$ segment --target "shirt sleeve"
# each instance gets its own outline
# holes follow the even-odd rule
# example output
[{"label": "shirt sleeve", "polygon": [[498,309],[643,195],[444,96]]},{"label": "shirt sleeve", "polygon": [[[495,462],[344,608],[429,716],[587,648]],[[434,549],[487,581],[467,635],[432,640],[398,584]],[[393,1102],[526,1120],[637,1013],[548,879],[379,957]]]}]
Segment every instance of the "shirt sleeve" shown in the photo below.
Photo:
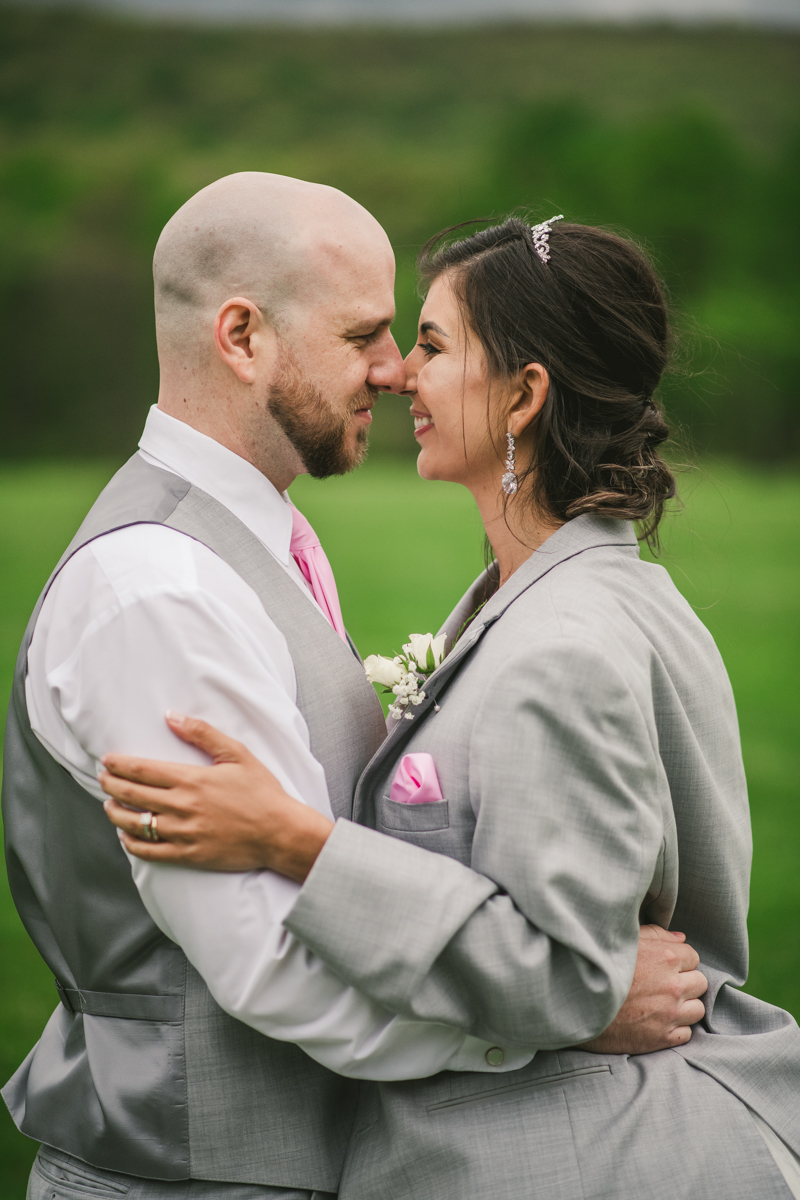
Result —
[{"label": "shirt sleeve", "polygon": [[[140,527],[101,538],[65,567],[46,616],[44,636],[28,660],[31,680],[44,671],[45,685],[28,690],[34,730],[85,788],[102,797],[95,775],[102,755],[112,750],[186,762],[206,761],[201,753],[173,736],[163,718],[168,708],[202,718],[245,743],[294,797],[331,816],[323,769],[310,752],[307,727],[295,703],[295,678],[285,641],[250,588],[212,552],[174,531]],[[318,1062],[345,1076],[384,1080],[425,1077],[443,1069],[496,1070],[484,1058],[491,1045],[448,1025],[397,1015],[348,984],[282,925],[297,896],[298,886],[270,872],[215,873],[131,860],[133,877],[146,908],[159,928],[180,946],[223,1010],[269,1037],[296,1043]],[[534,1052],[518,1048],[507,1051],[502,1070],[528,1063]],[[43,718],[48,703],[64,728]],[[136,572],[137,555],[148,559]]]}]

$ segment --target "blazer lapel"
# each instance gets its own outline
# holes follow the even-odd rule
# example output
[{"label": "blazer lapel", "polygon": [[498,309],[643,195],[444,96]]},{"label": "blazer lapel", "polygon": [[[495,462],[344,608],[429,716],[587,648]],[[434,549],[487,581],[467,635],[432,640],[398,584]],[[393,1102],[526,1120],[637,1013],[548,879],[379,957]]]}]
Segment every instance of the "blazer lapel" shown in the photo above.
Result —
[{"label": "blazer lapel", "polygon": [[638,544],[632,523],[628,521],[584,515],[567,522],[551,535],[491,598],[480,614],[480,621],[491,622],[496,619],[523,593],[560,564],[588,550],[611,545],[634,546]]},{"label": "blazer lapel", "polygon": [[[415,710],[415,720],[432,704],[465,656],[472,651],[484,633],[523,593],[560,564],[587,550],[609,545],[636,546],[637,541],[632,524],[627,521],[585,515],[566,523],[541,546],[512,576],[503,587],[493,593],[463,635],[450,650],[440,666],[425,683],[426,701]],[[486,591],[487,572],[483,572],[451,613],[440,632],[445,632],[453,641],[466,620],[474,613]]]},{"label": "blazer lapel", "polygon": [[485,570],[461,598],[440,629],[438,636],[444,633],[447,639],[446,644],[446,655],[451,652],[458,635],[468,620],[472,617],[487,598],[487,592],[491,587],[488,571]]},{"label": "blazer lapel", "polygon": [[610,545],[637,546],[637,539],[631,522],[585,515],[574,519],[561,527],[514,573],[504,586],[494,593],[459,640],[452,647],[452,642],[467,619],[474,613],[486,586],[486,571],[479,576],[447,619],[440,632],[446,632],[451,649],[437,670],[430,675],[424,686],[425,700],[412,711],[412,718],[397,721],[365,770],[357,787],[353,804],[353,819],[358,821],[365,809],[372,782],[388,756],[396,759],[423,717],[431,710],[486,632],[521,595],[557,566],[587,550]]}]

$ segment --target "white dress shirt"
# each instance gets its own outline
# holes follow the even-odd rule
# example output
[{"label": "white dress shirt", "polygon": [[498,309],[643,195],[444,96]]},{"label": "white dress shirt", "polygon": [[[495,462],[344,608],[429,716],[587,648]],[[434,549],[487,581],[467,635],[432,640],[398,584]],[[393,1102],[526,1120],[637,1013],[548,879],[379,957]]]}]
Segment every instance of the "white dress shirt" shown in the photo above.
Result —
[{"label": "white dress shirt", "polygon": [[[247,745],[293,796],[331,817],[324,771],[311,753],[308,730],[296,703],[296,678],[285,640],[252,589],[224,561],[198,541],[166,526],[142,523],[106,534],[80,549],[59,573],[42,607],[28,655],[27,702],[31,724],[38,739],[87,792],[104,799],[96,778],[102,755],[113,750],[167,760],[206,762],[205,755],[172,735],[163,718],[168,708],[204,719]],[[489,1045],[450,1027],[413,1021],[389,1012],[346,984],[282,927],[283,920],[294,902],[299,886],[270,872],[218,873],[144,862],[129,856],[135,884],[155,924],[181,947],[223,1010],[268,1036],[299,1044],[312,1058],[345,1076],[382,1080],[426,1077],[443,1069],[495,1071],[523,1067],[534,1054],[506,1047],[503,1066],[491,1068],[484,1058]],[[194,428],[152,408],[139,447],[144,458],[199,487],[230,509],[259,539],[298,584],[298,603],[316,603],[290,553],[292,519],[289,503],[255,467]]]}]

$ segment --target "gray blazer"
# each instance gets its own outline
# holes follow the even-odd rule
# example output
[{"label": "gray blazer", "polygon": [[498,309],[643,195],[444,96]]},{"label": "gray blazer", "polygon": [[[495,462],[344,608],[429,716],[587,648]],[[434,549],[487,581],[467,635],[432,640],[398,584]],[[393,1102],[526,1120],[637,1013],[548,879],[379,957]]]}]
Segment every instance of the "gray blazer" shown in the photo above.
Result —
[{"label": "gray blazer", "polygon": [[[361,777],[352,822],[339,821],[300,894],[286,924],[349,981],[395,1010],[461,1027],[504,1048],[518,1044],[540,1048],[531,1065],[513,1073],[458,1074],[366,1088],[342,1184],[341,1200],[442,1200],[489,1196],[497,1200],[649,1197],[786,1197],[786,1186],[744,1106],[753,1107],[796,1151],[800,1151],[800,1030],[788,1014],[735,990],[746,980],[750,826],[734,699],[714,641],[661,567],[641,561],[631,524],[584,515],[561,528],[490,599],[425,688],[429,696],[411,721],[398,722]],[[598,1055],[571,1048],[608,1026],[630,989],[642,920],[684,930],[710,980],[706,1018],[686,1048],[637,1057]],[[388,792],[400,758],[412,749],[434,755],[445,800],[412,806],[393,803]],[[455,610],[445,627],[452,637],[475,608],[475,588]]]}]

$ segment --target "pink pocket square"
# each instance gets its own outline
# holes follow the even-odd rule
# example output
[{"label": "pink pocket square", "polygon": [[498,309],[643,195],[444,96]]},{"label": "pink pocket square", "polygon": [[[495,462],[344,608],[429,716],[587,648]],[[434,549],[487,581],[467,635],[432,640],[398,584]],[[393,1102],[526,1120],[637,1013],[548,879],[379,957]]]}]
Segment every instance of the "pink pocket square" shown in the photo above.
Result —
[{"label": "pink pocket square", "polygon": [[427,753],[412,753],[402,757],[391,786],[390,797],[392,801],[407,804],[421,804],[442,801],[443,797],[433,757]]}]

